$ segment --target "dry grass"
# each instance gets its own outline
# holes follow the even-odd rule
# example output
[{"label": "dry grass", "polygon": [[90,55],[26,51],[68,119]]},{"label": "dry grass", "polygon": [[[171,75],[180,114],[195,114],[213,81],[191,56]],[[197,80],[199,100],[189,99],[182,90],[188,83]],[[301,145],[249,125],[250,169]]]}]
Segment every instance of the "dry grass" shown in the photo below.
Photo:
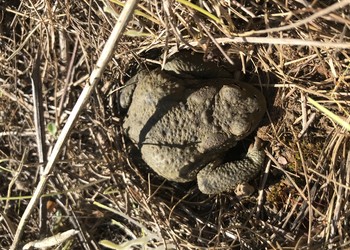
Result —
[{"label": "dry grass", "polygon": [[[350,164],[348,158],[348,131],[337,123],[332,116],[314,107],[313,99],[349,125],[350,1],[315,1],[309,5],[307,1],[240,1],[241,5],[234,1],[218,3],[210,0],[202,1],[201,10],[182,1],[141,1],[127,30],[84,112],[80,116],[62,152],[45,192],[48,196],[47,231],[40,236],[39,209],[35,210],[25,228],[22,242],[32,241],[71,229],[79,230],[79,234],[64,242],[58,249],[103,249],[99,241],[108,240],[118,244],[129,243],[141,248],[140,243],[146,243],[145,248],[194,249],[211,247],[218,249],[346,249],[350,247],[349,204]],[[152,62],[162,63],[158,56],[175,48],[187,48],[204,53],[209,60],[225,60],[238,59],[242,62],[243,80],[260,84],[269,104],[269,110],[258,133],[266,142],[267,158],[262,175],[253,182],[257,191],[250,197],[238,198],[232,192],[210,197],[199,193],[195,183],[179,184],[164,181],[137,161],[137,154],[126,154],[132,150],[120,127],[123,116],[117,104],[117,91],[134,71],[137,65]],[[11,244],[18,222],[38,181],[39,158],[33,114],[33,99],[31,83],[36,57],[41,50],[40,73],[43,85],[44,117],[46,124],[46,142],[49,154],[58,135],[47,127],[56,127],[59,133],[83,88],[116,21],[115,13],[120,13],[122,7],[112,2],[108,11],[103,11],[103,1],[0,1],[0,154],[0,207],[0,247],[7,250]]]}]

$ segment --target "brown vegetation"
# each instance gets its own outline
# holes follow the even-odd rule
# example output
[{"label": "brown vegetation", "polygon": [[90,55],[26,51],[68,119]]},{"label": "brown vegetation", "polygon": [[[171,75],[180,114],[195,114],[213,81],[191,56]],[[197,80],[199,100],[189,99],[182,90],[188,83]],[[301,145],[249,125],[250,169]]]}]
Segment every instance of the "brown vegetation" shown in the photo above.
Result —
[{"label": "brown vegetation", "polygon": [[[99,83],[76,123],[67,142],[64,146],[46,189],[44,202],[47,228],[40,226],[39,208],[35,209],[25,227],[21,243],[33,241],[72,229],[79,231],[77,235],[63,242],[59,249],[103,249],[99,242],[106,239],[116,244],[144,242],[145,248],[194,249],[211,247],[217,249],[345,249],[350,247],[349,223],[350,165],[348,158],[350,55],[350,1],[251,0],[241,1],[193,1],[194,7],[185,0],[169,1],[144,1],[140,3]],[[189,49],[204,53],[205,60],[239,61],[243,80],[254,83],[264,91],[269,107],[266,117],[257,133],[266,141],[267,158],[261,176],[251,183],[256,189],[252,196],[239,198],[232,192],[214,196],[200,194],[195,183],[180,184],[164,181],[139,162],[120,126],[123,118],[117,102],[118,90],[140,65],[160,64],[164,62],[160,55],[177,49]],[[42,83],[46,144],[48,155],[90,75],[122,8],[120,2],[94,1],[12,1],[0,0],[0,182],[0,249],[9,249],[20,219],[40,178],[40,152],[37,148],[32,82],[35,78]],[[321,108],[326,108],[330,113],[324,113]]]}]

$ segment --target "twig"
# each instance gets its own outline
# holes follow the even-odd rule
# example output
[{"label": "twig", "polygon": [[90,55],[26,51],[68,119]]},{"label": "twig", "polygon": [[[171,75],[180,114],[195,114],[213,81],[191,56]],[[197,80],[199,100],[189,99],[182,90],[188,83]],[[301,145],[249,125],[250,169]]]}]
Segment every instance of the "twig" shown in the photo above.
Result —
[{"label": "twig", "polygon": [[308,97],[307,99],[310,104],[320,111],[339,125],[341,126],[348,131],[350,131],[350,124],[348,120],[345,120],[331,111],[314,100],[312,98]]},{"label": "twig", "polygon": [[[216,38],[216,40],[219,44],[236,43],[242,43],[265,44],[270,44],[274,45],[277,44],[281,45],[298,46],[309,46],[329,48],[344,48],[342,49],[350,48],[350,43],[330,42],[315,41],[311,40],[295,39],[284,38],[262,37],[243,37],[227,38],[223,37],[225,38]],[[194,42],[189,44],[193,45],[191,46],[196,46],[198,42]]]},{"label": "twig", "polygon": [[[7,198],[9,198],[11,197],[11,193],[12,187],[15,183],[17,180],[19,176],[22,171],[24,163],[27,159],[28,155],[28,148],[25,148],[22,157],[21,161],[19,165],[19,166],[15,172],[13,177],[12,177],[10,182],[8,186],[7,194]],[[10,200],[8,199],[5,204],[4,210],[6,214],[8,207],[9,209],[9,202]]]},{"label": "twig", "polygon": [[68,86],[71,81],[72,77],[73,65],[75,58],[78,46],[78,39],[76,39],[76,40],[73,51],[70,61],[69,66],[68,64],[68,69],[66,77],[62,95],[61,94],[61,99],[59,105],[57,117],[57,122],[59,122],[62,114],[63,107],[64,101],[67,99],[65,98],[68,88]]},{"label": "twig", "polygon": [[[301,98],[300,96],[301,104],[300,102],[301,106],[302,116],[301,115],[302,121],[302,129],[298,135],[298,138],[300,138],[305,134],[306,134],[308,120],[307,107],[307,103],[306,96],[303,91],[302,93],[301,91]],[[309,124],[310,126],[310,123]]]},{"label": "twig", "polygon": [[[40,49],[39,47],[34,64],[32,76],[31,80],[32,82],[34,114],[34,120],[36,133],[36,137],[39,165],[39,171],[41,176],[44,172],[44,168],[42,164],[46,161],[47,157],[47,150],[45,144],[46,139],[45,134],[45,127],[43,106],[42,89],[42,85],[40,73],[41,56]],[[39,213],[40,235],[45,235],[47,230],[47,211],[46,206],[47,198],[41,196],[39,205],[40,209]]]},{"label": "twig", "polygon": [[320,17],[324,17],[326,15],[336,10],[344,7],[348,5],[350,5],[350,0],[345,0],[336,3],[328,7],[321,10],[306,18],[294,23],[285,26],[279,27],[270,28],[263,30],[254,30],[246,32],[242,34],[237,34],[235,35],[241,36],[245,36],[255,34],[263,34],[267,33],[276,32],[293,29],[308,23]]},{"label": "twig", "polygon": [[209,31],[201,21],[200,20],[199,24],[211,40],[216,46],[222,54],[231,65],[234,65],[233,61],[230,58],[225,52],[223,48],[222,47],[211,34]]},{"label": "twig", "polygon": [[263,202],[265,197],[263,196],[265,195],[264,188],[266,184],[268,176],[269,176],[271,165],[271,160],[268,160],[266,167],[264,170],[262,179],[261,180],[259,186],[257,202],[256,216],[259,217],[261,216],[261,212],[263,211]]},{"label": "twig", "polygon": [[312,113],[311,113],[308,119],[300,132],[299,131],[298,138],[301,138],[305,133],[311,124],[312,124],[316,117],[316,113],[314,112]]},{"label": "twig", "polygon": [[312,224],[314,216],[313,213],[313,207],[312,202],[313,204],[314,197],[311,196],[310,179],[313,177],[308,175],[308,167],[304,159],[302,148],[294,131],[291,129],[292,132],[295,139],[295,142],[297,146],[299,153],[299,155],[303,169],[304,176],[307,195],[307,200],[304,201],[304,204],[307,203],[308,213],[309,217],[308,230],[308,235],[307,242],[309,246],[311,243]]},{"label": "twig", "polygon": [[61,244],[70,238],[79,233],[79,231],[72,229],[71,229],[61,233],[57,233],[57,234],[50,237],[48,237],[44,239],[27,243],[23,248],[23,250],[27,250],[35,248],[40,249],[44,249],[55,246]]},{"label": "twig", "polygon": [[108,40],[107,41],[94,69],[90,76],[90,81],[85,86],[65,125],[62,130],[53,149],[43,174],[25,211],[19,223],[13,243],[11,246],[10,250],[16,250],[21,238],[27,221],[38,201],[47,183],[49,176],[52,171],[56,161],[77,119],[79,114],[84,107],[92,92],[95,86],[100,79],[103,72],[114,51],[115,46],[119,40],[125,28],[128,21],[131,17],[138,2],[138,0],[131,0],[126,2],[126,4]]}]

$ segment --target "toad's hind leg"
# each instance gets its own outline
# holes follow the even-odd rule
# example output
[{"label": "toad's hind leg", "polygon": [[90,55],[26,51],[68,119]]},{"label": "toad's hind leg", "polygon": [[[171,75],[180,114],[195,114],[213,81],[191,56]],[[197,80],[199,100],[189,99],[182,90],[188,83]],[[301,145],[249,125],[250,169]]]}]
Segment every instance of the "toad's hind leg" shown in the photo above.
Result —
[{"label": "toad's hind leg", "polygon": [[256,139],[255,143],[251,145],[248,151],[246,157],[238,161],[228,162],[218,166],[211,164],[208,165],[199,172],[197,176],[198,186],[201,192],[207,194],[216,194],[220,193],[224,191],[228,191],[234,188],[239,184],[250,181],[253,177],[254,178],[261,169],[262,163],[263,165],[265,155],[263,150],[261,149],[260,140]]}]

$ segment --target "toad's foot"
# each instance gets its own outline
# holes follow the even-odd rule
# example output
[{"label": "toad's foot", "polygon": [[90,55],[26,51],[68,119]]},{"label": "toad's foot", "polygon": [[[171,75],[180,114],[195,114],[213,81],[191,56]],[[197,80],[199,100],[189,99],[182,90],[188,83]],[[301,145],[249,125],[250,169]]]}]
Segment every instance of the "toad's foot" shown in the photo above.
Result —
[{"label": "toad's foot", "polygon": [[198,184],[200,191],[206,194],[216,194],[233,189],[239,184],[244,183],[249,181],[257,175],[261,169],[262,163],[263,165],[265,155],[263,150],[261,147],[261,143],[260,139],[256,138],[255,143],[250,146],[246,156],[242,159],[237,161],[231,162],[226,163],[218,166],[214,164],[209,164],[199,172],[197,176]]}]

